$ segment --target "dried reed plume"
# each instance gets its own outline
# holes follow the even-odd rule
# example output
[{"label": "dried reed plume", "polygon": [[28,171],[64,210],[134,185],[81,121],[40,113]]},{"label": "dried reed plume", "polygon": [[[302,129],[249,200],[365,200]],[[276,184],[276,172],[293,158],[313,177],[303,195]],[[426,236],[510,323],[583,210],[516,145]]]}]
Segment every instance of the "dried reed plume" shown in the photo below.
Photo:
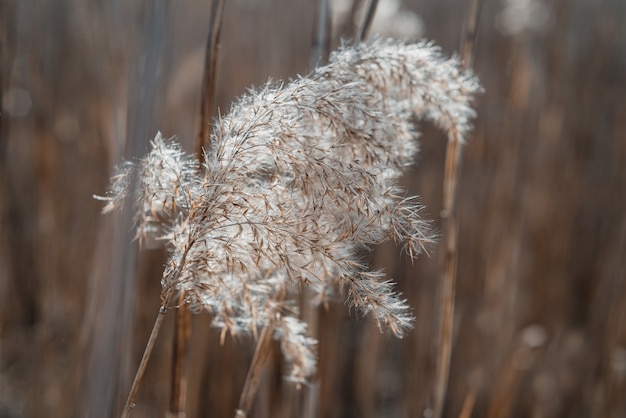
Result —
[{"label": "dried reed plume", "polygon": [[304,285],[314,289],[319,304],[337,290],[345,296],[350,306],[377,319],[379,326],[401,337],[413,319],[406,302],[400,298],[382,272],[372,270],[363,256],[363,250],[393,238],[414,258],[432,239],[428,223],[419,217],[420,207],[415,197],[406,197],[397,183],[404,169],[413,162],[417,147],[413,118],[429,120],[448,133],[451,139],[462,142],[474,115],[470,101],[481,88],[472,74],[461,70],[458,58],[445,59],[438,48],[429,43],[406,45],[396,41],[378,39],[346,47],[331,55],[329,64],[287,84],[271,83],[238,99],[227,116],[216,122],[210,151],[200,165],[174,142],[157,134],[150,153],[139,162],[122,164],[112,182],[105,213],[122,206],[129,199],[137,210],[138,237],[145,243],[166,245],[170,254],[162,279],[164,306],[169,303],[173,294],[184,291],[185,301],[195,311],[209,311],[213,316],[213,324],[224,332],[257,334],[259,329],[270,326],[292,368],[290,378],[300,381],[315,372],[314,340],[308,337],[292,296]]}]

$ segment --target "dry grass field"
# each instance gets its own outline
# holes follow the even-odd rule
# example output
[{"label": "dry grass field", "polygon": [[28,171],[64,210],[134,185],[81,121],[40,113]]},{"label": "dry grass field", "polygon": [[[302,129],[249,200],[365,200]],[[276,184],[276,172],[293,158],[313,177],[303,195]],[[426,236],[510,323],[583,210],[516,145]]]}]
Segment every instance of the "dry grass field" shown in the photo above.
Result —
[{"label": "dry grass field", "polygon": [[[626,24],[626,3],[622,0],[496,0],[482,4],[473,68],[485,90],[475,101],[478,117],[463,153],[458,191],[459,241],[452,357],[443,417],[611,417],[626,417]],[[119,417],[159,307],[165,250],[139,249],[132,230],[132,212],[101,215],[103,204],[92,196],[104,194],[115,164],[144,155],[157,131],[177,138],[185,150],[194,153],[211,0],[166,1],[0,0],[0,359],[0,418],[37,417]],[[376,247],[371,261],[396,282],[417,320],[403,340],[379,331],[372,319],[348,311],[341,296],[312,313],[318,323],[318,375],[300,388],[282,378],[287,372],[279,350],[272,350],[250,417],[403,418],[433,417],[440,282],[440,244],[413,262],[392,243]],[[269,79],[286,80],[310,72],[315,3],[306,0],[232,0],[225,3],[216,75],[216,107],[225,115],[233,99]],[[233,417],[256,344],[251,336],[221,338],[207,313],[192,316],[187,364],[186,417]],[[381,0],[373,33],[434,41],[448,56],[459,50],[468,4],[458,0],[404,0],[401,5]],[[446,135],[432,125],[420,121],[420,153],[402,181],[409,193],[420,195],[426,216],[440,232]],[[135,401],[134,418],[165,416],[169,404],[175,315],[171,312],[166,317]],[[332,50],[355,33],[349,14],[350,1],[331,1],[333,23]]]}]

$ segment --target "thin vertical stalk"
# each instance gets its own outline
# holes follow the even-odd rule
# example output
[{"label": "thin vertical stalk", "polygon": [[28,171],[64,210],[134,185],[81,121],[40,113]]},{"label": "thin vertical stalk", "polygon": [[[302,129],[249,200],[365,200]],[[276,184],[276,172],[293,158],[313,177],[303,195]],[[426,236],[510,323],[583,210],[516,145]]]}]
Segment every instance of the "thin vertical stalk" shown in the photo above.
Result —
[{"label": "thin vertical stalk", "polygon": [[463,36],[461,43],[461,53],[462,63],[465,69],[471,69],[474,63],[475,51],[477,34],[480,12],[482,4],[482,0],[471,0],[467,23],[466,22],[467,28]]},{"label": "thin vertical stalk", "polygon": [[370,0],[365,16],[357,36],[357,41],[363,41],[367,36],[371,27],[376,11],[378,3],[378,0]]},{"label": "thin vertical stalk", "polygon": [[169,412],[168,416],[174,418],[181,418],[185,416],[187,384],[186,367],[189,349],[189,341],[191,334],[191,312],[184,302],[185,295],[182,291],[178,300],[178,307],[175,314],[175,323],[172,365],[172,374],[170,398]]},{"label": "thin vertical stalk", "polygon": [[343,20],[339,23],[338,32],[334,35],[340,38],[347,38],[356,39],[358,32],[359,28],[356,22],[356,17],[360,8],[365,0],[352,0],[352,4],[349,11]]},{"label": "thin vertical stalk", "polygon": [[447,389],[451,355],[454,319],[455,295],[457,264],[458,226],[457,219],[456,192],[458,177],[458,170],[462,152],[462,145],[455,139],[450,139],[447,148],[444,175],[444,208],[442,213],[444,228],[444,246],[442,260],[440,302],[439,338],[438,345],[437,372],[435,388],[435,397],[434,418],[441,418]]},{"label": "thin vertical stalk", "polygon": [[[444,187],[442,220],[444,233],[443,240],[443,248],[441,260],[441,279],[440,304],[441,309],[439,317],[437,372],[434,390],[434,418],[442,417],[448,384],[454,323],[455,298],[458,252],[458,219],[457,190],[462,152],[462,146],[457,135],[449,135],[446,154],[444,174]],[[473,54],[476,38],[481,0],[470,0],[470,5],[466,25],[461,45],[461,56],[465,69],[469,68],[473,63]]]},{"label": "thin vertical stalk", "polygon": [[210,121],[214,107],[217,61],[225,0],[213,0],[211,6],[208,36],[206,48],[204,71],[201,93],[200,113],[198,131],[196,141],[196,152],[201,158],[205,148],[209,144]]}]

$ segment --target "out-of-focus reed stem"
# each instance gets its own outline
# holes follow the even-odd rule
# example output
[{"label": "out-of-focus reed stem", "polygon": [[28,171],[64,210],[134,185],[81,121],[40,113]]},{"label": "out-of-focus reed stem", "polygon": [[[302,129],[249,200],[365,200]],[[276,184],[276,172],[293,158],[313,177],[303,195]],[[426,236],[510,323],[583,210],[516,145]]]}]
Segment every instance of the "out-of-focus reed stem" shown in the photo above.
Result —
[{"label": "out-of-focus reed stem", "polygon": [[363,41],[367,36],[371,27],[376,11],[378,3],[378,0],[370,0],[366,12],[364,19],[357,35],[357,41]]},{"label": "out-of-focus reed stem", "polygon": [[218,52],[225,2],[225,0],[213,0],[211,6],[208,36],[206,48],[204,71],[201,92],[200,114],[198,130],[196,142],[196,153],[201,157],[203,153],[203,149],[209,144],[210,121],[213,111],[215,96],[216,72]]},{"label": "out-of-focus reed stem", "polygon": [[466,29],[463,34],[463,38],[461,42],[461,52],[462,64],[465,69],[472,69],[474,61],[477,34],[480,12],[482,4],[482,0],[471,0]]},{"label": "out-of-focus reed stem", "polygon": [[466,394],[461,411],[458,418],[470,418],[475,404],[476,398],[476,391],[470,388],[470,391]]},{"label": "out-of-focus reed stem", "polygon": [[184,304],[184,292],[181,292],[178,301],[178,308],[175,315],[175,324],[172,365],[170,403],[168,417],[173,418],[181,418],[185,416],[185,412],[187,385],[186,367],[189,348],[189,341],[191,334],[191,312],[188,307]]},{"label": "out-of-focus reed stem", "polygon": [[327,62],[332,34],[331,9],[329,0],[317,0],[315,3],[315,11],[314,22],[311,40],[311,46],[309,66],[312,69]]},{"label": "out-of-focus reed stem", "polygon": [[[462,145],[454,135],[449,135],[445,161],[442,221],[444,233],[443,240],[443,248],[441,260],[441,280],[439,324],[438,338],[437,371],[434,392],[434,418],[441,418],[443,411],[447,391],[451,356],[454,321],[455,295],[458,253],[458,224],[457,189],[462,151]],[[470,68],[473,62],[473,54],[476,38],[481,0],[470,0],[465,30],[461,42],[461,56],[463,65],[466,69]]]},{"label": "out-of-focus reed stem", "polygon": [[444,237],[444,244],[442,260],[440,301],[438,305],[441,309],[439,316],[439,337],[437,357],[437,371],[435,389],[435,405],[433,417],[438,418],[442,416],[447,388],[453,336],[455,288],[456,282],[458,227],[456,213],[456,192],[458,168],[462,152],[462,146],[457,140],[451,139],[448,144],[445,163],[444,176],[444,208],[442,214],[445,232]]},{"label": "out-of-focus reed stem", "polygon": [[240,398],[238,409],[235,414],[235,418],[246,418],[252,406],[265,365],[272,351],[272,335],[274,331],[274,327],[271,323],[264,327],[259,338],[251,364],[247,374],[243,389]]}]

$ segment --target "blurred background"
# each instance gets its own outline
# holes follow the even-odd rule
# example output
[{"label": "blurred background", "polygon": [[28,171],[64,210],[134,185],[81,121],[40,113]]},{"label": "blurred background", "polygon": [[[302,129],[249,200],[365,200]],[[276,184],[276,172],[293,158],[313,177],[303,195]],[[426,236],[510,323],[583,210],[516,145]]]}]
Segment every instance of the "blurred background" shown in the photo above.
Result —
[{"label": "blurred background", "polygon": [[[486,90],[478,99],[476,129],[464,152],[459,193],[460,233],[455,332],[445,417],[626,417],[626,3],[622,0],[494,0],[483,4],[474,67]],[[0,0],[0,81],[2,102],[0,148],[0,418],[33,417],[118,417],[160,304],[160,281],[165,252],[138,250],[131,237],[129,214],[101,216],[102,203],[91,196],[104,193],[114,164],[143,154],[157,130],[177,138],[193,153],[211,0],[150,1]],[[373,322],[350,315],[340,299],[319,312],[319,377],[299,391],[284,379],[280,357],[270,359],[251,417],[431,417],[436,363],[439,261],[436,248],[413,264],[392,245],[377,248],[373,258],[396,282],[416,314],[416,327],[402,341],[380,333]],[[252,86],[309,72],[315,8],[310,0],[231,0],[226,2],[217,69],[217,107],[225,114],[231,101]],[[192,321],[187,417],[232,417],[255,346],[252,338],[226,338],[222,346],[206,315],[197,315]],[[380,1],[372,32],[412,40],[424,37],[437,42],[448,55],[458,50],[467,8],[465,0]],[[445,136],[428,124],[422,124],[421,154],[404,181],[408,190],[421,196],[428,216],[440,228]],[[168,407],[174,314],[167,317],[139,392],[133,417],[163,417]],[[353,38],[360,17],[350,0],[334,0],[332,6],[333,48],[343,38]]]}]

